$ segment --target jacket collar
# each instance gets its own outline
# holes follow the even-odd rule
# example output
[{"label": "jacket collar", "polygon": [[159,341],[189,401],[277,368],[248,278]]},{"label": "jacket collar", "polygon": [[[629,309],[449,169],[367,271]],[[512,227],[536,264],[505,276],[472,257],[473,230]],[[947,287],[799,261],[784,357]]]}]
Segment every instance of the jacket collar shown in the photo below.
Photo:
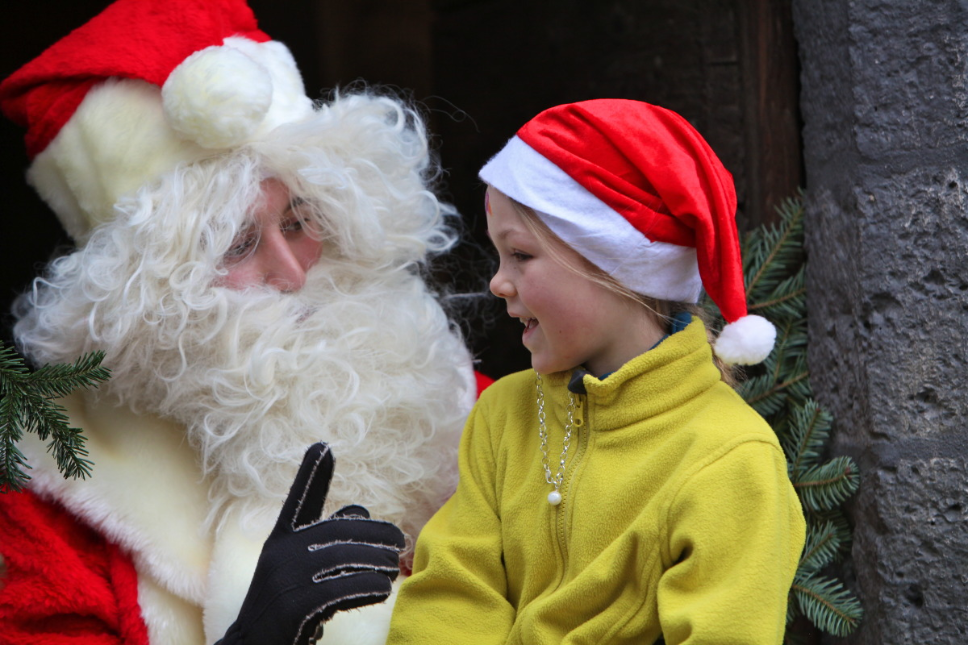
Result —
[{"label": "jacket collar", "polygon": [[568,399],[568,390],[584,390],[589,408],[594,410],[595,417],[594,430],[607,430],[621,427],[678,407],[721,381],[719,370],[714,365],[705,327],[700,320],[695,319],[679,333],[675,333],[653,348],[633,359],[602,380],[583,370],[561,372],[543,377],[548,384],[546,396],[554,402],[555,414],[564,417]]}]

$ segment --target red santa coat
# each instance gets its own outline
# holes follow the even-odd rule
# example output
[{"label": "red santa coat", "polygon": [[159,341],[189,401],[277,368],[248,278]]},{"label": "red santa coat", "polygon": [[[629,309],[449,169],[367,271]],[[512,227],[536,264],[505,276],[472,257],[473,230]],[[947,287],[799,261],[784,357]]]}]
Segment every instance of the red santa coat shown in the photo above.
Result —
[{"label": "red santa coat", "polygon": [[0,494],[0,551],[6,568],[0,595],[0,645],[44,645],[69,643],[73,645],[148,645],[148,633],[138,603],[137,574],[131,560],[118,546],[107,541],[95,531],[84,525],[59,505],[42,500],[29,492]]}]

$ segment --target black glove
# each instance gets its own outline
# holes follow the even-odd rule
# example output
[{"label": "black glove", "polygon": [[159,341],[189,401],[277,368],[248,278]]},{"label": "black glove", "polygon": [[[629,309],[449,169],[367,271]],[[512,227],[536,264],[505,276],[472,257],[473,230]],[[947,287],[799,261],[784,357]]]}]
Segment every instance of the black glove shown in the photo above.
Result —
[{"label": "black glove", "polygon": [[275,526],[262,549],[252,581],[237,618],[220,641],[220,645],[307,645],[319,626],[339,611],[382,602],[390,595],[392,583],[399,573],[399,553],[404,547],[403,533],[391,523],[369,519],[368,510],[359,506],[344,507],[325,520],[319,520],[332,476],[334,459],[326,443],[315,443],[307,451]]}]

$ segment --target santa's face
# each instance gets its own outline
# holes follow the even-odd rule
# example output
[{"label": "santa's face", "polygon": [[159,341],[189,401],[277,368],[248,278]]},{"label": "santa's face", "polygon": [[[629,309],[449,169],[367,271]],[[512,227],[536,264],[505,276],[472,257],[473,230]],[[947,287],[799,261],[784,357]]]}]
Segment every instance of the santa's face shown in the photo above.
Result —
[{"label": "santa's face", "polygon": [[217,285],[239,290],[255,287],[266,286],[285,292],[297,291],[305,285],[307,272],[319,259],[322,249],[320,237],[307,223],[303,200],[293,198],[284,183],[272,177],[261,182],[261,195],[254,209],[252,222],[239,233],[223,261],[223,267],[228,272],[217,281]]}]

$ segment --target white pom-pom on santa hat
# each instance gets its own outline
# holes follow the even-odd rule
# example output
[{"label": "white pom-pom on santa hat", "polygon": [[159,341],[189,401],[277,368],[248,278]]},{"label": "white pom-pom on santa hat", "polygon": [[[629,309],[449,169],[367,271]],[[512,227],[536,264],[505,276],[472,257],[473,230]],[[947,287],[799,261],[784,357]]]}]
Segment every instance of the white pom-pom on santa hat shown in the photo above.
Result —
[{"label": "white pom-pom on santa hat", "polygon": [[264,66],[238,49],[224,46],[211,46],[192,54],[174,69],[162,87],[162,98],[166,116],[172,128],[188,139],[210,149],[233,147],[249,139],[263,121],[272,103],[273,85],[270,73]]},{"label": "white pom-pom on santa hat", "polygon": [[762,362],[772,350],[775,342],[776,332],[774,325],[764,318],[757,315],[747,315],[725,326],[718,336],[714,344],[714,353],[727,364],[753,365]]}]

